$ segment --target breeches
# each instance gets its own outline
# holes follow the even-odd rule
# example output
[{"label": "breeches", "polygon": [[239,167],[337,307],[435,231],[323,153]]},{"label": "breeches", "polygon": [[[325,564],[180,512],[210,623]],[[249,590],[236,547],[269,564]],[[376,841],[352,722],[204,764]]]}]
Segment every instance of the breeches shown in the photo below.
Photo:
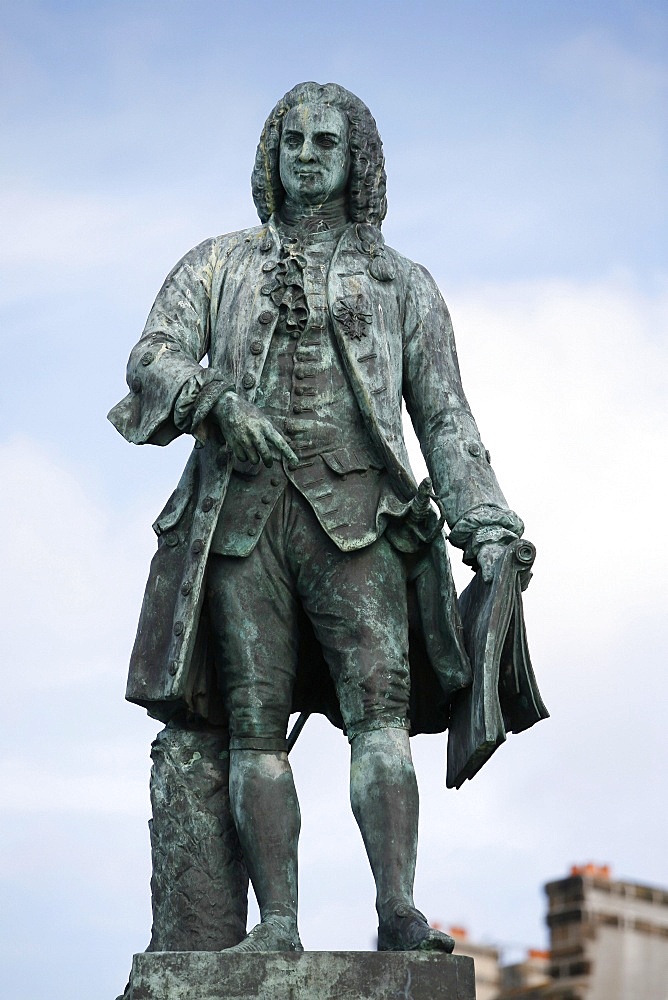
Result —
[{"label": "breeches", "polygon": [[302,607],[312,625],[334,683],[349,740],[362,731],[390,727],[407,728],[410,681],[408,661],[408,629],[405,573],[401,556],[383,536],[365,548],[346,553],[341,551],[323,531],[307,501],[288,483],[252,553],[245,557],[211,555],[206,596],[221,688],[229,718],[232,749],[284,750],[299,648],[299,612]]}]

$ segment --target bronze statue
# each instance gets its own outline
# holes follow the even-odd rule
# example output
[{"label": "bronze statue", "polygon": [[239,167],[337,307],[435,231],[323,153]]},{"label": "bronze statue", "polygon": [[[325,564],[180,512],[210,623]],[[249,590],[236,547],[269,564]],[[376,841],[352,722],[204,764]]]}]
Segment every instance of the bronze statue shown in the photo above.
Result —
[{"label": "bronze statue", "polygon": [[[351,801],[375,878],[380,950],[453,950],[453,939],[430,926],[413,901],[418,799],[408,734],[445,730],[458,692],[470,692],[472,676],[441,526],[447,518],[450,539],[488,588],[524,530],[521,519],[507,507],[462,389],[449,313],[428,271],[386,246],[380,230],[386,211],[384,158],[376,124],[365,104],[337,84],[303,83],[282,97],[266,121],[258,147],[251,187],[262,225],[205,241],[187,254],[167,277],[128,365],[129,395],[110,412],[111,421],[129,442],[165,445],[181,433],[193,434],[196,444],[182,479],[154,526],[159,537],[132,657],[127,697],[169,725],[157,742],[155,759],[226,761],[229,755],[229,799],[243,857],[260,905],[261,923],[242,939],[245,897],[228,929],[190,947],[234,946],[241,951],[300,951],[297,917],[297,843],[301,818],[287,754],[286,733],[290,711],[322,712],[346,732],[351,748]],[[402,435],[402,397],[414,425],[432,479],[417,489]],[[154,858],[154,949],[180,947],[157,927],[165,898],[164,869]],[[233,833],[218,826],[234,872],[228,895],[244,895],[244,876]],[[202,877],[202,911],[225,907],[222,883]],[[170,806],[154,798],[154,850],[164,859],[174,846],[165,832],[156,847],[158,812]],[[192,905],[185,922],[216,922]],[[193,746],[207,743],[209,757],[193,755]],[[429,501],[432,487],[442,519]],[[181,766],[180,788],[190,781]]]}]

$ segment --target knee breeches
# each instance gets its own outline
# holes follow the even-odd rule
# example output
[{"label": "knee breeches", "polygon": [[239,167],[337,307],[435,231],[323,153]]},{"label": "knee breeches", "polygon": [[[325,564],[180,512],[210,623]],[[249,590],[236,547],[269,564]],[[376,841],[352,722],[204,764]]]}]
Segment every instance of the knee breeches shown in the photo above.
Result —
[{"label": "knee breeches", "polygon": [[276,506],[254,550],[246,557],[211,556],[208,575],[207,598],[221,687],[229,717],[232,748],[283,750],[297,667],[299,640],[298,620],[300,605],[310,620],[332,678],[349,738],[362,731],[390,726],[406,728],[410,687],[408,660],[408,632],[405,573],[401,556],[383,536],[366,548],[343,553],[323,531],[307,501],[290,485]]}]

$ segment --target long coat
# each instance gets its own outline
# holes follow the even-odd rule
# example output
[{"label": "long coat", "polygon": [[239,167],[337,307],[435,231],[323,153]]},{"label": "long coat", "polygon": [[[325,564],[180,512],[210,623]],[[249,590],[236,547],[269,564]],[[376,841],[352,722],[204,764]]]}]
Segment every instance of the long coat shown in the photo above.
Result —
[{"label": "long coat", "polygon": [[[433,482],[451,527],[470,510],[483,504],[508,510],[461,386],[451,321],[441,294],[427,271],[383,244],[378,231],[350,224],[339,240],[326,277],[328,306],[343,363],[369,433],[386,466],[398,496],[409,503],[417,489],[403,438],[401,405],[404,398]],[[173,420],[174,404],[184,384],[194,376],[218,380],[252,403],[279,313],[270,296],[270,266],[280,255],[280,239],[272,219],[267,225],[207,240],[188,253],[169,274],[155,302],[141,338],[131,354],[126,375],[131,393],[112,409],[108,417],[129,442],[165,445],[180,433]],[[131,660],[126,697],[165,721],[186,709],[214,722],[225,721],[209,647],[204,585],[209,547],[229,482],[232,460],[229,450],[213,435],[205,436],[206,423],[177,488],[153,526],[160,540],[152,563]],[[449,696],[471,683],[471,667],[464,648],[454,586],[442,535],[421,557],[411,559],[408,593],[412,682],[411,732],[442,731],[447,725]],[[305,621],[293,708],[324,712],[335,724],[342,725],[334,693],[315,641]],[[208,370],[199,363],[207,356]]]}]

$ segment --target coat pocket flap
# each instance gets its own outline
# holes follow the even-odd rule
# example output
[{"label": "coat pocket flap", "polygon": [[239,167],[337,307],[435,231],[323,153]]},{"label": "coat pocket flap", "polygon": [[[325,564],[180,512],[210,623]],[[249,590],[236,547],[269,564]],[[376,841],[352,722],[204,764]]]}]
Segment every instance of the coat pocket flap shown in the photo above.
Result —
[{"label": "coat pocket flap", "polygon": [[175,527],[180,520],[184,513],[190,498],[190,494],[177,488],[168,501],[163,510],[152,526],[156,534],[160,535],[169,530]]},{"label": "coat pocket flap", "polygon": [[192,453],[179,482],[175,490],[170,497],[165,506],[152,526],[155,533],[159,536],[175,527],[182,517],[195,491],[197,479],[198,454]]},{"label": "coat pocket flap", "polygon": [[341,448],[323,453],[321,457],[331,470],[341,475],[356,471],[363,471],[371,467],[381,469],[384,465],[376,456],[362,449]]}]

